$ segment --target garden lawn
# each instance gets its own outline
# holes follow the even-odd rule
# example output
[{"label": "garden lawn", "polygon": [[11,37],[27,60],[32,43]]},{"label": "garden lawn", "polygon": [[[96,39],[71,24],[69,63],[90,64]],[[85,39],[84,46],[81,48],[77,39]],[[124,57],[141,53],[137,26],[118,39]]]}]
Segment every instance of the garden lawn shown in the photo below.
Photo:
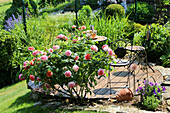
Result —
[{"label": "garden lawn", "polygon": [[0,0],[0,4],[9,3],[7,2],[12,2],[12,0]]},{"label": "garden lawn", "polygon": [[12,0],[0,0],[0,30],[3,26],[2,23],[3,25],[3,20],[5,16],[5,13],[8,8],[11,8],[9,7],[13,4],[10,2]]},{"label": "garden lawn", "polygon": [[13,85],[5,87],[1,89],[0,90],[0,113],[54,113],[52,112],[57,113],[96,113],[96,111],[80,111],[74,110],[70,111],[66,110],[57,109],[43,108],[39,107],[41,106],[34,106],[35,100],[34,102],[31,98],[30,92],[31,93],[29,89],[27,89],[26,81],[22,81],[22,82],[17,83]]}]

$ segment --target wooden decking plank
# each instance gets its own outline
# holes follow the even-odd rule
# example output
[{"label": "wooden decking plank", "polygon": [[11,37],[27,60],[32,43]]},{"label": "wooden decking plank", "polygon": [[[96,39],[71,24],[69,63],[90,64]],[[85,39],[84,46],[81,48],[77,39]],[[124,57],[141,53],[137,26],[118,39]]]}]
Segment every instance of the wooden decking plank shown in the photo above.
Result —
[{"label": "wooden decking plank", "polygon": [[[103,88],[107,86],[107,83],[108,81],[106,79],[108,79],[107,77],[102,83],[95,86],[95,89],[98,89],[98,90],[95,90],[94,94],[96,92],[102,88]],[[110,78],[111,80],[117,78],[118,75],[124,70],[125,70],[124,68],[119,68],[119,70],[117,72],[115,76],[110,76]],[[111,72],[112,75],[113,71]],[[104,82],[105,82],[105,83]],[[104,83],[104,84],[103,84]]]}]

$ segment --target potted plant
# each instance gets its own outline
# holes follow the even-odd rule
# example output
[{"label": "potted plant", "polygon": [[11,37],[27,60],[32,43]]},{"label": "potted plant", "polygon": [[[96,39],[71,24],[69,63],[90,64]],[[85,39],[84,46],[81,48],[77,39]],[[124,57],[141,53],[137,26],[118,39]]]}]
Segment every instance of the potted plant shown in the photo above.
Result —
[{"label": "potted plant", "polygon": [[139,87],[137,90],[137,92],[141,95],[141,99],[142,105],[146,106],[147,108],[151,110],[155,110],[159,105],[162,100],[162,93],[167,89],[164,87],[162,87],[157,84],[158,83],[153,83],[149,81],[145,80],[144,83],[145,86],[143,87]]}]

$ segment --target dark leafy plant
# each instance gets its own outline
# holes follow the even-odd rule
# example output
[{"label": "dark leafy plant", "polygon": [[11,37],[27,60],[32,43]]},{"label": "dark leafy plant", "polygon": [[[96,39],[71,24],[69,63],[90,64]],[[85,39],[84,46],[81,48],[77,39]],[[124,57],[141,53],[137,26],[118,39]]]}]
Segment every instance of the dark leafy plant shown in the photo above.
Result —
[{"label": "dark leafy plant", "polygon": [[141,45],[145,47],[145,45],[147,50],[148,50],[148,61],[154,62],[157,61],[156,63],[161,64],[160,57],[163,55],[167,54],[168,49],[169,51],[170,45],[170,37],[169,39],[170,34],[167,28],[164,26],[157,24],[151,24],[150,29],[150,41],[148,42],[149,46],[149,49],[147,44],[146,46],[146,36],[148,30],[149,30],[146,26],[142,28],[144,29],[140,31],[141,32],[135,34],[134,39],[134,44],[139,45]]},{"label": "dark leafy plant", "polygon": [[166,55],[163,55],[159,58],[162,60],[163,64],[161,64],[165,67],[170,67],[170,51],[169,53],[168,50]]},{"label": "dark leafy plant", "polygon": [[99,5],[98,4],[98,0],[86,0],[85,3],[85,4],[90,6],[91,8],[96,9]]},{"label": "dark leafy plant", "polygon": [[[141,23],[142,24],[147,24],[149,22],[150,23],[154,16],[154,7],[145,2],[137,2],[137,22]],[[126,12],[126,15],[129,15],[130,13],[129,19],[131,20],[135,20],[135,3],[133,4],[131,4],[128,8]]]}]

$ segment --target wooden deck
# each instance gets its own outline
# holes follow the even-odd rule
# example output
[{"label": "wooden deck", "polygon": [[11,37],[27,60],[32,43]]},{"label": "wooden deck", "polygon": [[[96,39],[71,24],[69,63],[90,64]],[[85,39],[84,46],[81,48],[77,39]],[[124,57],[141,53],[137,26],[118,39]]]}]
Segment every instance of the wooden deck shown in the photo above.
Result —
[{"label": "wooden deck", "polygon": [[[154,69],[155,71],[154,73],[149,67],[148,69],[148,73],[147,75],[147,70],[142,68],[145,68],[145,66],[141,66],[141,64],[138,69],[138,70],[135,71],[135,88],[134,85],[134,76],[129,74],[128,73],[128,71],[126,67],[118,67],[114,69],[117,71],[112,71],[110,74],[110,79],[112,83],[111,84],[111,91],[110,89],[110,84],[107,85],[108,79],[109,78],[104,78],[104,77],[98,80],[98,83],[92,91],[93,91],[93,95],[88,95],[88,98],[115,98],[118,92],[122,89],[126,88],[127,86],[127,79],[129,75],[130,79],[130,83],[129,87],[133,92],[135,95],[137,88],[144,85],[143,81],[148,78],[150,79],[148,80],[154,83],[155,81],[159,84],[161,84],[163,82],[163,78],[160,72]],[[151,76],[153,77],[150,77]],[[111,95],[110,93],[111,92]]]},{"label": "wooden deck", "polygon": [[[128,73],[127,67],[116,67],[115,70],[110,73],[110,79],[112,83],[111,84],[111,91],[110,89],[110,84],[108,84],[108,77],[101,77],[100,79],[96,78],[98,84],[96,85],[94,89],[92,87],[91,90],[93,92],[91,96],[89,93],[86,97],[86,98],[91,99],[104,99],[115,98],[118,92],[122,89],[127,87],[125,82],[127,82],[128,75],[130,79],[129,85],[130,89],[135,93],[137,88],[144,85],[143,82],[143,81],[149,77],[149,81],[153,82],[154,84],[155,80],[158,84],[161,84],[163,82],[163,78],[160,72],[154,69],[156,71],[154,72],[148,68],[148,74],[145,66],[140,65],[139,67],[138,65],[138,70],[135,71],[135,88],[134,85],[134,76],[129,74]],[[56,95],[56,96],[60,94],[59,92],[55,92],[54,95]],[[37,86],[33,85],[31,85],[35,87]],[[67,96],[65,95],[65,97],[69,97]],[[111,95],[110,93],[111,92]]]}]

